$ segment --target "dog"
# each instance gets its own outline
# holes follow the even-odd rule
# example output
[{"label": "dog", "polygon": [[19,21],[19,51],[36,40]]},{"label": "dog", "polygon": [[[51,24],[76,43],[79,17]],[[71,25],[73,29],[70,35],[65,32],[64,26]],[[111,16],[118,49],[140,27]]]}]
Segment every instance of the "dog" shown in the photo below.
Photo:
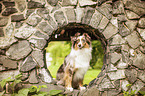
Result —
[{"label": "dog", "polygon": [[91,41],[91,37],[86,33],[83,33],[83,35],[79,34],[81,33],[77,33],[72,37],[71,38],[72,46],[70,54],[66,56],[64,62],[60,67],[57,72],[56,79],[58,80],[57,84],[59,84],[64,85],[67,90],[72,91],[74,90],[72,89],[78,89],[83,90],[87,88],[83,87],[83,82],[84,76],[88,69],[90,64],[90,60],[92,59],[91,51],[92,51]]}]

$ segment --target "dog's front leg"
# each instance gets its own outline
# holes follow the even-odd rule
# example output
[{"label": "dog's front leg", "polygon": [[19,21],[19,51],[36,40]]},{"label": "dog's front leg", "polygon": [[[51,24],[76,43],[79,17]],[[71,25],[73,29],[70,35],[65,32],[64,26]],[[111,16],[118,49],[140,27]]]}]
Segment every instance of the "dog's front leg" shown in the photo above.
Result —
[{"label": "dog's front leg", "polygon": [[67,66],[65,70],[64,78],[65,84],[66,89],[70,91],[73,91],[72,84],[73,71],[72,70],[70,67],[71,66]]}]

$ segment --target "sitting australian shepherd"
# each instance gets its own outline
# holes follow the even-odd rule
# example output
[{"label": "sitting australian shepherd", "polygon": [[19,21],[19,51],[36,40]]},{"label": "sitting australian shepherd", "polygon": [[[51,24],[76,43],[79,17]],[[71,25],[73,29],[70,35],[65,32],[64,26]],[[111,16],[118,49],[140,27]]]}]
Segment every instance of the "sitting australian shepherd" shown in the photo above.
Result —
[{"label": "sitting australian shepherd", "polygon": [[88,70],[90,61],[92,57],[91,54],[92,47],[91,46],[91,40],[90,36],[86,33],[83,33],[83,35],[80,35],[80,33],[76,33],[74,37],[71,37],[72,44],[72,48],[70,54],[66,56],[66,57],[63,64],[60,67],[57,73],[56,79],[59,81],[56,83],[64,85],[67,90],[72,91],[73,91],[73,88],[83,90],[86,88],[84,87],[83,86],[83,82],[84,76],[87,71]]}]

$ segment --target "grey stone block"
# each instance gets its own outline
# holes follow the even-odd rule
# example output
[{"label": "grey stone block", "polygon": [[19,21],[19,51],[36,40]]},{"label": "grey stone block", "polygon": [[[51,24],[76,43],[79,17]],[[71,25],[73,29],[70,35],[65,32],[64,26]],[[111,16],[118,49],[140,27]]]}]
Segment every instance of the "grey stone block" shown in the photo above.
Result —
[{"label": "grey stone block", "polygon": [[20,71],[25,72],[27,72],[33,69],[37,66],[37,64],[31,56],[29,56],[23,60],[20,65]]},{"label": "grey stone block", "polygon": [[137,79],[137,71],[134,69],[127,69],[126,68],[125,73],[127,77],[129,82],[134,83]]},{"label": "grey stone block", "polygon": [[144,83],[145,81],[145,71],[141,70],[139,70],[137,75],[139,79],[141,79]]},{"label": "grey stone block", "polygon": [[128,19],[139,19],[140,17],[140,16],[133,12],[128,10],[124,11],[126,12],[126,15]]},{"label": "grey stone block", "polygon": [[138,21],[138,26],[142,28],[145,28],[145,18],[140,18],[139,23]]},{"label": "grey stone block", "polygon": [[4,16],[8,16],[14,13],[17,13],[18,12],[16,8],[6,8],[2,14]]},{"label": "grey stone block", "polygon": [[3,27],[7,25],[8,23],[9,18],[7,17],[0,17],[0,27]]},{"label": "grey stone block", "polygon": [[29,82],[35,84],[33,83],[38,83],[38,79],[36,74],[37,74],[35,69],[34,69],[30,72],[29,81]]},{"label": "grey stone block", "polygon": [[19,41],[19,42],[13,45],[7,50],[6,54],[9,58],[17,60],[21,59],[27,56],[32,50],[28,41],[24,40],[23,41]]},{"label": "grey stone block", "polygon": [[21,15],[12,15],[11,17],[11,21],[14,22],[19,22],[25,20],[24,16],[22,15],[24,14],[19,14]]},{"label": "grey stone block", "polygon": [[126,77],[125,74],[125,70],[119,70],[119,68],[116,72],[112,72],[108,73],[108,75],[112,81],[113,80],[122,79]]},{"label": "grey stone block", "polygon": [[17,2],[18,9],[22,12],[25,10],[26,6],[26,1],[24,0],[15,0],[16,4]]},{"label": "grey stone block", "polygon": [[133,63],[133,65],[141,69],[145,69],[145,55],[143,54],[138,54],[134,60]]},{"label": "grey stone block", "polygon": [[65,12],[69,23],[77,21],[76,20],[75,12],[73,8],[65,8]]},{"label": "grey stone block", "polygon": [[134,32],[126,37],[125,38],[130,46],[133,48],[137,48],[140,44],[140,41],[138,36],[137,35],[135,30]]},{"label": "grey stone block", "polygon": [[21,27],[17,30],[15,30],[15,37],[17,38],[26,39],[31,36],[31,35],[37,31],[37,29],[32,27],[32,26],[25,25]]}]

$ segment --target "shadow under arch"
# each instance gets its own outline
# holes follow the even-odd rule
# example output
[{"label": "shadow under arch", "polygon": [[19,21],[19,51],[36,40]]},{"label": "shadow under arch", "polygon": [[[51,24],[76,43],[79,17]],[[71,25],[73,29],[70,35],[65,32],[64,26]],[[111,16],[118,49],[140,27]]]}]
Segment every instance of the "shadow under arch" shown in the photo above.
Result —
[{"label": "shadow under arch", "polygon": [[[80,32],[81,34],[84,33],[88,33],[88,34],[91,38],[91,40],[99,40],[101,43],[102,47],[104,51],[104,53],[103,66],[99,75],[98,76],[103,73],[100,73],[105,69],[105,65],[106,67],[108,60],[107,61],[108,54],[107,56],[108,52],[107,49],[108,45],[108,41],[107,40],[104,36],[99,30],[92,27],[90,25],[77,23],[70,23],[66,25],[58,28],[59,29],[54,30],[52,34],[48,40],[48,44],[47,42],[48,45],[50,41],[71,41],[70,37],[75,35],[75,33]],[[92,85],[97,78],[96,78],[90,82],[89,86],[93,86]]]}]

